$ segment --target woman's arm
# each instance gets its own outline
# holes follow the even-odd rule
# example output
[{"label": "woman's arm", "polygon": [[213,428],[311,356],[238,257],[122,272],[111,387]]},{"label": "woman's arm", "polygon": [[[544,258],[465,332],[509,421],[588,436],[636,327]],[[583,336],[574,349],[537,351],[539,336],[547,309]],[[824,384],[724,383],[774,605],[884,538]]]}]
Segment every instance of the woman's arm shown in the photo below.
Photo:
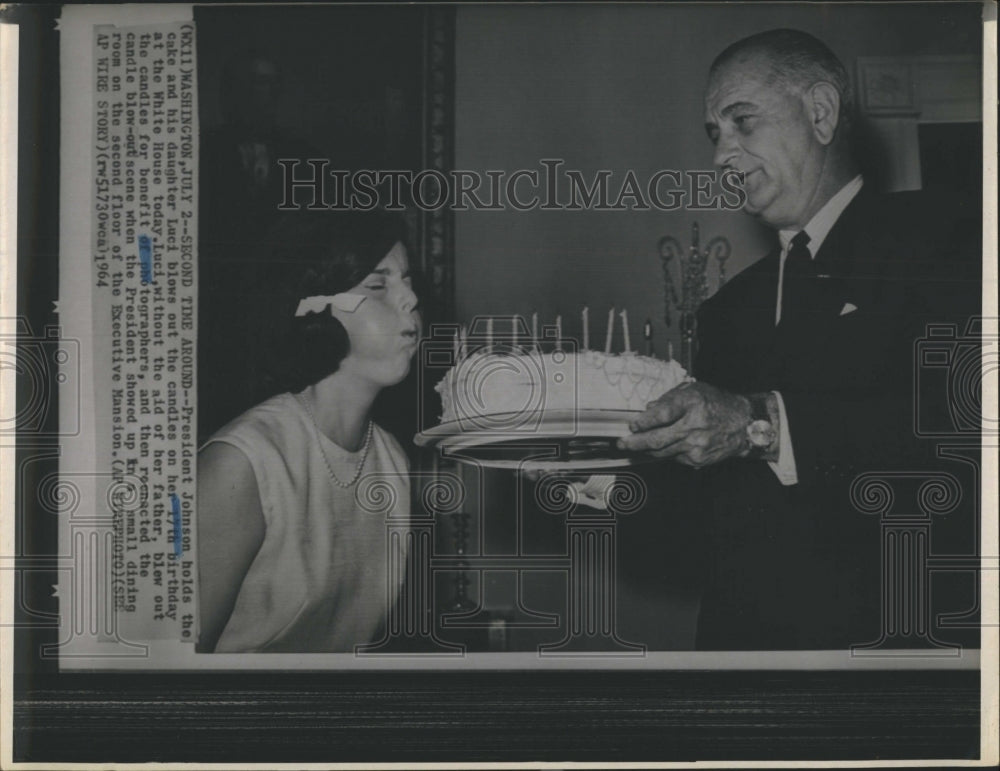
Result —
[{"label": "woman's arm", "polygon": [[264,539],[265,525],[256,479],[251,464],[244,454],[230,445],[214,442],[200,452],[198,462],[198,497],[197,508],[199,571],[200,633],[197,649],[202,652],[212,652],[231,614],[243,580]]}]

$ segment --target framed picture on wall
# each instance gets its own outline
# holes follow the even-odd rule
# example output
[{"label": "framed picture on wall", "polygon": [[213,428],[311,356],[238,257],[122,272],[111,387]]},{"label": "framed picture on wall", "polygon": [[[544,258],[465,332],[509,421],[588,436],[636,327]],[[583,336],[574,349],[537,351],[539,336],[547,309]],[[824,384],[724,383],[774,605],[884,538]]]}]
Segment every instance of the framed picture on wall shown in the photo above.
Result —
[{"label": "framed picture on wall", "polygon": [[915,68],[912,62],[904,60],[887,58],[866,57],[858,59],[858,78],[862,107],[866,113],[876,115],[911,115],[919,111]]}]

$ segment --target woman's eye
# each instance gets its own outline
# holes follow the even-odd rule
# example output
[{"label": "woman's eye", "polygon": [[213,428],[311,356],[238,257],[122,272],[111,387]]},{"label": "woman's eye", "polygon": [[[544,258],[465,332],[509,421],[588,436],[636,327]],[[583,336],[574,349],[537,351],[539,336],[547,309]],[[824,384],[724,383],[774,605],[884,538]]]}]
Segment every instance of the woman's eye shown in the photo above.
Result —
[{"label": "woman's eye", "polygon": [[377,291],[386,289],[386,284],[371,284],[364,287],[373,291]]}]

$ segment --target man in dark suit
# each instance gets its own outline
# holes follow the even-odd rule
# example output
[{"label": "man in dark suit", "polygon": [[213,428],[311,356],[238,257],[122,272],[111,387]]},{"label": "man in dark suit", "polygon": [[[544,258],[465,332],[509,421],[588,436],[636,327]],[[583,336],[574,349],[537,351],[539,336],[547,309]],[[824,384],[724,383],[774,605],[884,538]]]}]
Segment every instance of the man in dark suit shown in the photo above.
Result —
[{"label": "man in dark suit", "polygon": [[696,382],[663,395],[635,423],[622,448],[649,450],[702,470],[711,569],[699,619],[698,647],[734,649],[842,648],[876,640],[880,634],[880,522],[851,506],[850,484],[863,471],[919,467],[928,449],[915,440],[913,429],[913,351],[928,322],[952,320],[939,309],[942,254],[936,247],[951,236],[949,218],[928,215],[916,199],[877,195],[866,186],[851,151],[851,84],[843,65],[821,41],[796,30],[773,30],[741,40],[720,54],[710,70],[704,121],[720,168],[744,174],[745,211],[778,232],[779,248],[730,281],[699,310]]}]

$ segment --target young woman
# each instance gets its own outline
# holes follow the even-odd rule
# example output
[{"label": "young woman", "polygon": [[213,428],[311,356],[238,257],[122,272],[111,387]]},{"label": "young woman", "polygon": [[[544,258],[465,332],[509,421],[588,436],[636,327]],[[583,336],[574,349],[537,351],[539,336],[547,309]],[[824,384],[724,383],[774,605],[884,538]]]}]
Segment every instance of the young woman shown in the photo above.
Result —
[{"label": "young woman", "polygon": [[[389,562],[406,556],[389,554],[386,518],[408,517],[409,495],[406,458],[397,441],[371,421],[371,407],[380,390],[399,382],[407,375],[418,342],[420,321],[400,224],[383,214],[301,212],[291,265],[304,268],[290,346],[293,389],[248,410],[210,438],[199,454],[198,527],[200,626],[199,651],[247,651],[346,652],[375,639],[400,588],[390,584]],[[373,479],[392,486],[394,494],[379,498],[385,504],[375,512],[362,487]]]}]

